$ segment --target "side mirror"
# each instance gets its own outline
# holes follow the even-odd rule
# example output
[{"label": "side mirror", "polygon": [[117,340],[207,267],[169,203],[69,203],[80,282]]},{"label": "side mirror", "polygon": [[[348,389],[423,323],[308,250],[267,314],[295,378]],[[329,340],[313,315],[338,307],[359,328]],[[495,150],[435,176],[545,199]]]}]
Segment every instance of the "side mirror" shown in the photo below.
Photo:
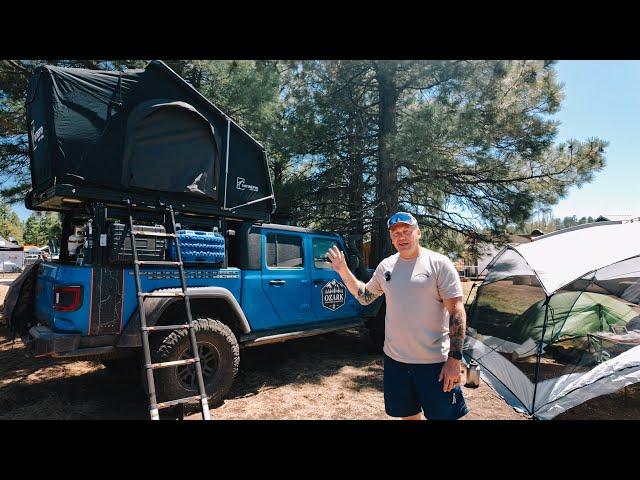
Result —
[{"label": "side mirror", "polygon": [[353,271],[354,270],[358,269],[360,265],[360,261],[357,255],[349,255],[347,262],[348,268]]}]

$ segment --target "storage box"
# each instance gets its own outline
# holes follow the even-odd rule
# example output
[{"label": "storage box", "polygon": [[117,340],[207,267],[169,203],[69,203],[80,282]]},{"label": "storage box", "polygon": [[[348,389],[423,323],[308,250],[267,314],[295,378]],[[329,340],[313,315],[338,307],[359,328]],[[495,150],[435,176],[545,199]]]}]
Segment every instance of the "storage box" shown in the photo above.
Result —
[{"label": "storage box", "polygon": [[[109,237],[108,241],[109,253],[109,259],[113,262],[129,262],[133,261],[133,254],[131,246],[131,238],[128,225],[116,222],[109,227]],[[166,238],[145,237],[136,237],[136,247],[138,256],[138,260],[164,260],[166,248]],[[134,225],[134,232],[159,233],[166,233],[165,228],[160,225],[151,226],[141,225]]]},{"label": "storage box", "polygon": [[[224,262],[225,252],[225,239],[219,232],[212,232],[188,230],[178,230],[177,235],[180,246],[183,262],[188,263],[220,263]],[[177,260],[177,254],[174,242],[170,242],[168,252],[170,260]]]}]

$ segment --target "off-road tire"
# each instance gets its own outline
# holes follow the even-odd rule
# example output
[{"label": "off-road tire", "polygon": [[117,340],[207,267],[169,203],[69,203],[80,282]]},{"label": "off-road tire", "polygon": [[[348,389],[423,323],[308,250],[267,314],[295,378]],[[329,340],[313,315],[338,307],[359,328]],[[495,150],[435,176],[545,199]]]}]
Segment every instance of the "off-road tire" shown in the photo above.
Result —
[{"label": "off-road tire", "polygon": [[[198,347],[204,351],[200,353],[206,390],[210,407],[214,407],[220,404],[233,383],[237,373],[240,359],[238,342],[234,334],[229,327],[218,320],[210,318],[197,318],[195,329]],[[158,369],[154,371],[154,380],[158,401],[160,402],[198,395],[199,393],[194,365]],[[174,330],[164,335],[157,335],[151,338],[151,354],[153,363],[173,361],[183,358],[192,358],[191,346],[188,329]]]},{"label": "off-road tire", "polygon": [[385,337],[385,320],[386,310],[385,305],[383,305],[376,316],[368,321],[367,326],[369,332],[369,336],[375,352],[382,355]]}]

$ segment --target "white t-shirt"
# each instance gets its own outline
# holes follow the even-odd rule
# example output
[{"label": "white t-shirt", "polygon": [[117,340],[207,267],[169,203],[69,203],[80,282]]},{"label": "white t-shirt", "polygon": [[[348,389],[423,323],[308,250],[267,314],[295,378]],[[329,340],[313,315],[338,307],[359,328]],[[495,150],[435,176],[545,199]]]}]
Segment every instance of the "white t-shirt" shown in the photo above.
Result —
[{"label": "white t-shirt", "polygon": [[[446,361],[449,349],[449,314],[442,300],[463,296],[462,286],[457,272],[452,262],[444,255],[420,247],[420,255],[410,260],[403,260],[398,253],[383,260],[378,266],[372,278],[366,285],[367,290],[377,296],[385,294],[386,300],[386,309],[384,353],[395,360],[404,363],[425,364],[438,363]],[[384,277],[388,272],[389,281]]]}]

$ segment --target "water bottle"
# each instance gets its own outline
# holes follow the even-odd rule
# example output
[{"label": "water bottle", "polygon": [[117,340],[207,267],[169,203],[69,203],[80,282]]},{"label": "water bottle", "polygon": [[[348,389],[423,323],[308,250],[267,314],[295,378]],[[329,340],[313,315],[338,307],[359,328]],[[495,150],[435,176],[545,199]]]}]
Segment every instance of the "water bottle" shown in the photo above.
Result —
[{"label": "water bottle", "polygon": [[465,387],[470,388],[477,388],[480,384],[480,368],[477,362],[471,360],[466,369],[466,380]]}]

